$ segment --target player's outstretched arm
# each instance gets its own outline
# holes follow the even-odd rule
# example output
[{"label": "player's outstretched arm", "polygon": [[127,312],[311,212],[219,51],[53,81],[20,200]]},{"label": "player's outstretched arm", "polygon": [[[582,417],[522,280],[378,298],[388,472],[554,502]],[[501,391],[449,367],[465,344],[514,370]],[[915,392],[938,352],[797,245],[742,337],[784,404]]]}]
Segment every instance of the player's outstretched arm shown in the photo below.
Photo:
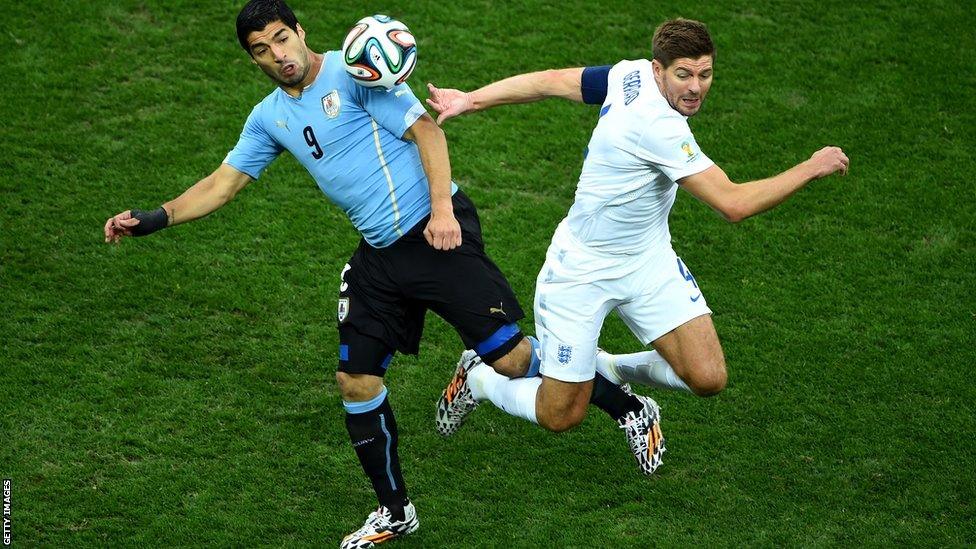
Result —
[{"label": "player's outstretched arm", "polygon": [[501,105],[532,102],[552,97],[560,97],[582,103],[581,80],[583,68],[569,68],[567,69],[549,70],[517,75],[488,85],[471,92],[466,92],[455,89],[441,89],[428,82],[428,89],[430,96],[425,102],[438,113],[437,123],[441,124],[448,119],[470,112],[474,112]]},{"label": "player's outstretched arm", "polygon": [[144,236],[163,228],[203,217],[219,208],[231,200],[252,178],[227,164],[222,164],[217,170],[195,184],[178,197],[153,211],[127,210],[108,219],[104,225],[105,242],[117,242],[126,236]]},{"label": "player's outstretched arm", "polygon": [[839,147],[826,147],[813,154],[811,158],[782,173],[770,178],[739,184],[733,183],[722,169],[715,165],[699,173],[680,179],[678,183],[696,197],[710,206],[730,222],[737,222],[775,207],[811,181],[839,172],[846,176],[850,160]]}]

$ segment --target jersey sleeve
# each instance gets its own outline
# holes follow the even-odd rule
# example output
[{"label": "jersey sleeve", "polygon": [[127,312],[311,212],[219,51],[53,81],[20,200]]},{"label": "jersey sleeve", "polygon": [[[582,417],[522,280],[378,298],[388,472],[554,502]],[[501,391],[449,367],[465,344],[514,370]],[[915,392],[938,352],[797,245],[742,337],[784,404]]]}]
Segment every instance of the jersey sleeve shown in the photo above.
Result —
[{"label": "jersey sleeve", "polygon": [[597,104],[602,105],[606,99],[609,79],[610,65],[605,66],[587,67],[583,69],[581,77],[581,89],[583,102],[586,104]]},{"label": "jersey sleeve", "polygon": [[256,180],[267,166],[283,151],[283,147],[274,140],[262,126],[259,105],[253,109],[246,122],[236,145],[225,157],[224,162]]},{"label": "jersey sleeve", "polygon": [[654,165],[673,181],[702,172],[714,164],[700,149],[685,120],[676,118],[668,118],[646,126],[638,142],[635,154],[640,158]]},{"label": "jersey sleeve", "polygon": [[380,88],[368,88],[356,85],[358,98],[362,106],[377,123],[398,138],[402,138],[403,134],[427,111],[405,83],[401,83],[388,91]]}]

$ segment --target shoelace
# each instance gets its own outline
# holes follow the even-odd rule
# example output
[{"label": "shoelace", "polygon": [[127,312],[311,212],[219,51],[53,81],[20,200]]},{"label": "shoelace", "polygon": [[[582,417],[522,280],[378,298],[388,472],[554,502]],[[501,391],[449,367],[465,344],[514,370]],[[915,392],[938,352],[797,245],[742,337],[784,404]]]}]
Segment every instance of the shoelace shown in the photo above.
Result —
[{"label": "shoelace", "polygon": [[367,519],[366,523],[363,528],[365,528],[371,525],[375,525],[378,519],[382,519],[386,521],[387,524],[391,523],[391,515],[388,509],[385,508],[385,507],[379,506],[376,511],[371,512]]}]

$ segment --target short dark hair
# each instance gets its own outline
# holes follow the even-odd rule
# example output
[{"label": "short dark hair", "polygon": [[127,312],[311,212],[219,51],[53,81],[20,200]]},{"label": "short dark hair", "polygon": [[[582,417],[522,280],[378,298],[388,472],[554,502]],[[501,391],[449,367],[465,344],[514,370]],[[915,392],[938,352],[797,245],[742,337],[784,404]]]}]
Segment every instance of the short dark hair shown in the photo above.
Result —
[{"label": "short dark hair", "polygon": [[680,58],[689,58],[696,59],[705,55],[711,55],[714,60],[716,50],[707,28],[703,23],[688,19],[678,18],[666,21],[655,29],[652,41],[653,53],[653,58],[659,61],[665,68],[669,67],[674,60]]},{"label": "short dark hair", "polygon": [[241,10],[236,21],[237,35],[242,48],[250,54],[247,38],[251,32],[261,31],[269,24],[276,21],[280,21],[293,30],[297,32],[298,20],[292,11],[283,0],[250,0]]}]

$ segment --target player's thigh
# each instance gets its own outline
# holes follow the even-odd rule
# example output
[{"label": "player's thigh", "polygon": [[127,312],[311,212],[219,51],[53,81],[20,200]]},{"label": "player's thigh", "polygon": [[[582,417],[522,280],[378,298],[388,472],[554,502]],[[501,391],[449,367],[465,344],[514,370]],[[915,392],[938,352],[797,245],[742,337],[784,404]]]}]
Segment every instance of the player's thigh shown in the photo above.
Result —
[{"label": "player's thigh", "polygon": [[684,323],[653,341],[652,345],[672,366],[679,375],[686,372],[697,363],[713,362],[722,355],[721,346],[712,319],[709,315],[702,315]]},{"label": "player's thigh", "polygon": [[593,384],[592,380],[580,382],[568,382],[544,376],[538,393],[536,407],[537,419],[542,426],[553,431],[564,431],[577,425],[584,419],[591,395]]},{"label": "player's thigh", "polygon": [[649,259],[641,270],[635,297],[618,307],[617,311],[625,323],[643,344],[653,344],[675,371],[698,395],[715,394],[724,388],[726,379],[724,357],[711,317],[711,312],[696,279],[687,266],[670,250],[666,250]]},{"label": "player's thigh", "polygon": [[399,272],[391,265],[388,257],[399,250],[373,248],[363,242],[343,268],[340,278],[337,317],[337,323],[341,334],[343,330],[350,327],[362,334],[379,340],[391,348],[407,354],[417,354],[423,329],[426,310],[422,305],[404,296],[398,285]]},{"label": "player's thigh", "polygon": [[704,396],[716,394],[725,388],[727,377],[724,355],[711,316],[702,315],[684,323],[653,341],[652,345],[671,366],[675,371],[696,393]]},{"label": "player's thigh", "polygon": [[383,379],[394,355],[394,349],[381,339],[362,333],[353,326],[346,324],[339,327],[339,363],[336,376],[343,400],[347,402],[362,402],[367,401],[379,395],[384,387]]},{"label": "player's thigh", "polygon": [[434,266],[422,280],[417,280],[409,294],[454,327],[467,348],[474,349],[485,362],[490,364],[510,354],[525,337],[516,323],[525,316],[515,294],[508,281],[491,259],[479,247],[462,244],[461,248],[449,251],[421,250],[427,262]]}]

